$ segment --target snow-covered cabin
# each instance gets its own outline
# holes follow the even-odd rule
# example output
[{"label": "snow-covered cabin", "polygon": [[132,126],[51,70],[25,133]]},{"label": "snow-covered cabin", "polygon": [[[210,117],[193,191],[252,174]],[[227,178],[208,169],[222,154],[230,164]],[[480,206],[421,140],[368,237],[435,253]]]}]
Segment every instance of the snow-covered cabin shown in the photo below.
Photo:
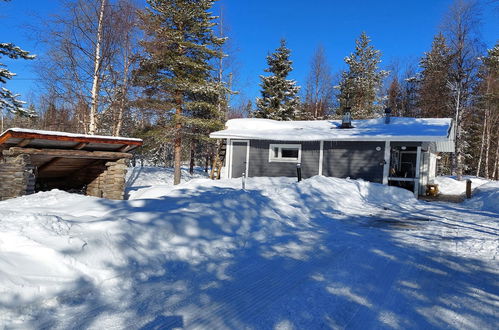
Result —
[{"label": "snow-covered cabin", "polygon": [[227,146],[222,174],[224,178],[252,177],[267,176],[297,176],[297,166],[300,166],[304,178],[320,175],[344,178],[359,179],[404,187],[413,190],[415,194],[423,194],[426,186],[435,178],[437,154],[441,152],[455,152],[453,120],[445,118],[415,118],[393,117],[388,120],[384,118],[361,120],[351,120],[351,128],[342,128],[342,120],[302,121],[277,121],[266,119],[234,119],[227,121],[225,129],[211,134],[210,138],[223,139]]}]

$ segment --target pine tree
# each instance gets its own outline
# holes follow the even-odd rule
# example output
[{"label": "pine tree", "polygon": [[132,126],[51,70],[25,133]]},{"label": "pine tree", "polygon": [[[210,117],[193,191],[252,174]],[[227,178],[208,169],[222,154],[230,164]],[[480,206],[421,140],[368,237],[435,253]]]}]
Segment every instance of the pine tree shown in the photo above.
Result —
[{"label": "pine tree", "polygon": [[344,59],[345,63],[348,65],[348,69],[342,73],[340,84],[337,87],[340,92],[338,97],[341,108],[350,108],[352,116],[357,119],[362,118],[370,118],[378,115],[382,107],[378,94],[381,88],[384,78],[388,75],[388,71],[379,70],[379,65],[381,62],[381,53],[372,46],[370,39],[364,31],[356,41],[356,47],[354,52]]},{"label": "pine tree", "polygon": [[209,62],[214,58],[223,56],[218,47],[225,42],[225,38],[217,38],[213,31],[215,17],[209,11],[216,0],[147,0],[148,8],[140,14],[142,22],[141,26],[147,37],[141,42],[144,52],[135,75],[135,84],[144,89],[144,97],[136,103],[142,110],[155,110],[159,133],[168,130],[169,135],[160,139],[165,142],[172,137],[174,144],[174,184],[180,184],[180,171],[182,156],[182,142],[188,137],[205,135],[210,131],[221,128],[222,124],[222,116],[216,111],[222,88],[212,77],[213,69]]},{"label": "pine tree", "polygon": [[445,37],[440,33],[434,37],[431,50],[424,55],[419,64],[421,71],[418,80],[419,107],[423,117],[438,118],[452,117],[452,111],[449,106],[449,100],[451,97],[451,93],[448,87],[449,76],[451,67],[451,56],[449,48],[447,47]]},{"label": "pine tree", "polygon": [[267,77],[260,76],[262,81],[260,85],[262,87],[261,94],[261,98],[256,98],[256,103],[257,109],[253,115],[258,118],[265,118],[277,120],[293,120],[299,117],[299,98],[297,95],[300,89],[296,85],[296,81],[286,79],[292,70],[292,63],[290,56],[291,51],[286,46],[286,42],[282,38],[280,46],[276,51],[267,57],[268,68],[265,71],[273,74]]},{"label": "pine tree", "polygon": [[[18,99],[19,95],[13,93],[6,88],[0,86],[0,111],[2,111],[2,120],[3,118],[3,111],[4,109],[9,112],[18,115],[23,115],[31,117],[37,115],[22,106],[26,103]],[[6,56],[12,59],[26,59],[30,60],[35,58],[35,56],[10,43],[0,43],[0,58]],[[9,71],[4,64],[0,63],[0,84],[6,84],[8,79],[9,81],[16,74]]]}]

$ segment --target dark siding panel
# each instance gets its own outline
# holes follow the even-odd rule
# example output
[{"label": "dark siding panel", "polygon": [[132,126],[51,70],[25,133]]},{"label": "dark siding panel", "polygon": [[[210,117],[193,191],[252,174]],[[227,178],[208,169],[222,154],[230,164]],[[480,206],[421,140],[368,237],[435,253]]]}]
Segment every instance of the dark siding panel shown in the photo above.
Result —
[{"label": "dark siding panel", "polygon": [[[373,182],[382,182],[383,174],[384,148],[384,142],[336,142],[326,141],[324,144],[324,152],[323,175],[328,176],[343,178],[349,177],[353,179],[361,178]],[[381,147],[381,151],[376,151],[376,147]]]},{"label": "dark siding panel", "polygon": [[296,177],[296,163],[269,162],[269,150],[270,144],[301,144],[302,146],[301,162],[302,166],[302,174],[304,178],[307,178],[318,174],[319,160],[319,156],[320,142],[296,142],[284,141],[250,140],[249,176],[254,177],[262,176],[275,177],[281,176]]}]

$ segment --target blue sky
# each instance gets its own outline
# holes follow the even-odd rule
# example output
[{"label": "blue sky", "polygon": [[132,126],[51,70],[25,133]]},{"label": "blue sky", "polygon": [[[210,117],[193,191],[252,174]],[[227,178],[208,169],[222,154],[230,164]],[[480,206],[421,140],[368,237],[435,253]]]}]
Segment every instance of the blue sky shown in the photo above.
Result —
[{"label": "blue sky", "polygon": [[[397,63],[403,68],[406,63],[415,63],[430,46],[433,37],[438,31],[444,14],[453,0],[426,0],[412,1],[390,0],[383,1],[357,0],[343,1],[329,0],[220,0],[214,10],[223,7],[225,19],[230,29],[229,35],[235,51],[238,88],[241,92],[240,98],[248,98],[252,100],[259,94],[259,78],[266,66],[265,56],[278,47],[280,38],[286,38],[291,49],[294,70],[291,74],[291,78],[296,79],[300,85],[304,86],[308,72],[311,58],[318,45],[324,46],[333,72],[344,68],[343,58],[353,51],[355,39],[365,30],[372,39],[374,46],[382,51],[383,66]],[[32,16],[44,17],[56,12],[61,8],[58,0],[31,1],[26,0],[13,0],[9,2],[0,1],[0,42],[13,42],[27,50],[31,50],[35,53],[43,53],[43,48],[29,37],[31,33],[25,26],[32,25],[37,21]],[[22,94],[25,99],[35,98],[37,88],[33,69],[34,63],[26,61],[8,61],[3,58],[11,70],[18,73],[18,77],[8,83],[7,87],[14,91]],[[489,49],[499,38],[499,4],[492,5],[490,0],[479,1],[483,9],[482,22],[482,40]]]}]

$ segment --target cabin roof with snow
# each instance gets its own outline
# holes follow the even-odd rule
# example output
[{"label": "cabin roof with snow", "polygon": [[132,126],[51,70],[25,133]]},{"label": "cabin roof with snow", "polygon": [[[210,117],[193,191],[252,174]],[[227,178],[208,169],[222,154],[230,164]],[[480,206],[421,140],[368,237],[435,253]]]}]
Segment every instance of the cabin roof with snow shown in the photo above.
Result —
[{"label": "cabin roof with snow", "polygon": [[211,138],[252,139],[298,141],[345,141],[382,140],[415,141],[425,142],[446,141],[452,138],[452,120],[447,118],[418,118],[392,117],[387,125],[384,118],[360,120],[352,120],[352,128],[340,128],[341,120],[293,121],[278,121],[267,119],[248,118],[242,119],[232,119],[227,121],[225,129],[211,134]]},{"label": "cabin roof with snow", "polygon": [[427,142],[432,143],[436,146],[436,150],[442,152],[455,152],[453,119],[447,118],[423,118],[391,117],[389,123],[385,123],[385,118],[357,120],[352,120],[352,128],[341,128],[342,120],[288,121],[278,121],[267,119],[252,118],[232,119],[227,121],[225,129],[210,134],[210,138],[229,139],[239,139],[285,141],[389,141],[412,142]]}]

